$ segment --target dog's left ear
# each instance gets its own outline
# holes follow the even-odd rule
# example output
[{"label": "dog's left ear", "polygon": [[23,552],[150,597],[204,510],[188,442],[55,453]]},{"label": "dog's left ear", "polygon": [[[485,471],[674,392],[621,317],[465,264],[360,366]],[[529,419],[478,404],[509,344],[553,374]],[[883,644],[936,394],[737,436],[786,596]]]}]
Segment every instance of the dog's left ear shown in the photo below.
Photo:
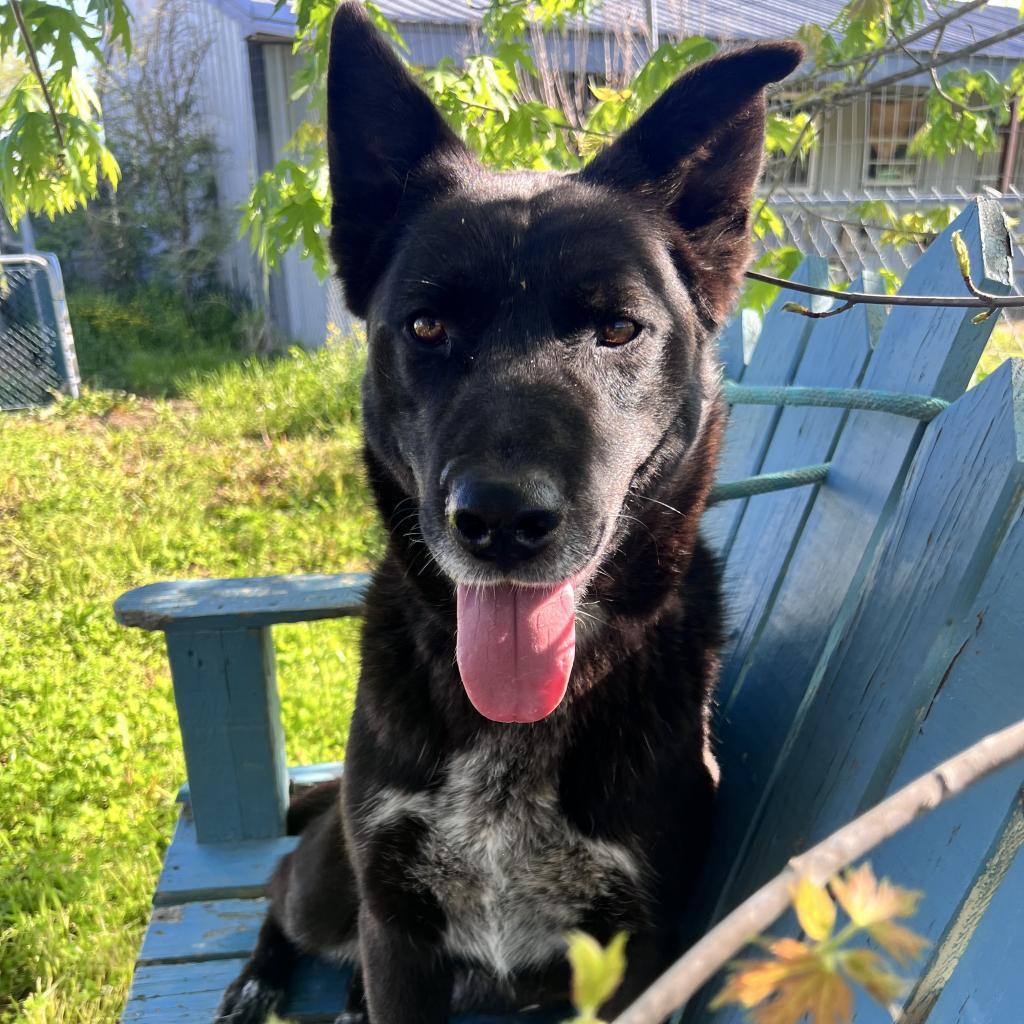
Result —
[{"label": "dog's left ear", "polygon": [[365,317],[373,289],[387,265],[400,224],[424,204],[451,188],[460,176],[476,165],[472,156],[396,56],[388,42],[371,22],[362,4],[351,0],[338,7],[332,27],[327,90],[327,138],[331,196],[331,250],[350,310],[358,316]]},{"label": "dog's left ear", "polygon": [[632,194],[654,212],[667,213],[678,229],[673,240],[678,264],[705,319],[716,325],[726,317],[736,299],[751,253],[749,216],[763,162],[766,85],[789,75],[803,59],[803,48],[796,42],[763,43],[729,51],[703,63],[681,76],[625,134],[599,153],[581,173],[582,179]]}]

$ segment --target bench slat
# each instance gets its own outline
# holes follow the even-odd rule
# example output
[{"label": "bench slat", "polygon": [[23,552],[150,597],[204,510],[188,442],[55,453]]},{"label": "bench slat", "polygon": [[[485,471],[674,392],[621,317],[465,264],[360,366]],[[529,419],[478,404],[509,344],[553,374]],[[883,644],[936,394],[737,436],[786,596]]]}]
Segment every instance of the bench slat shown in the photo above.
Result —
[{"label": "bench slat", "polygon": [[247,578],[169,581],[151,584],[127,592],[115,601],[115,617],[122,625],[169,632],[180,630],[196,631],[261,627],[281,623],[341,617],[361,614],[363,595],[369,582],[369,574],[313,574]]},{"label": "bench slat", "polygon": [[[168,964],[140,966],[136,972],[130,996],[121,1020],[125,1024],[210,1024],[224,990],[245,964],[245,958],[236,958],[185,964]],[[303,958],[293,971],[290,990],[283,1013],[285,1020],[311,1024],[315,1022],[333,1022],[344,1005],[351,976],[351,969]],[[565,1019],[569,1010],[559,1013],[528,1012],[512,1016],[485,1014],[466,1014],[453,1017],[454,1024],[554,1024]]]},{"label": "bench slat", "polygon": [[[798,301],[809,305],[808,297],[783,289],[765,315],[763,327],[742,378],[744,384],[768,384],[785,385],[791,383],[809,336],[817,321],[781,310],[785,302]],[[735,480],[757,474],[780,412],[779,408],[766,406],[734,406],[730,412],[718,475],[720,481]],[[726,502],[709,509],[702,520],[702,533],[723,558],[727,553],[735,528],[746,502],[741,500]],[[828,262],[820,256],[807,256],[791,277],[795,281],[822,287],[828,284]],[[822,309],[830,302],[823,300]]]},{"label": "bench slat", "polygon": [[971,1024],[1006,1024],[1019,1019],[1024,1001],[1024,973],[1021,969],[1021,909],[1024,905],[1024,856],[1018,855],[1000,888],[998,896],[986,912],[967,950],[928,1016],[908,1020],[908,1024]]},{"label": "bench slat", "polygon": [[[790,855],[823,837],[884,796],[916,729],[957,661],[958,641],[955,626],[972,606],[999,546],[1024,506],[1024,362],[1005,364],[933,421],[918,452],[905,489],[880,542],[859,597],[816,676],[814,699],[775,777],[749,852],[740,869],[731,898],[741,898],[782,866]],[[747,731],[762,730],[775,713],[768,698]],[[1013,720],[1005,700],[995,705],[995,720],[1006,726]],[[1013,676],[1005,676],[1000,684],[1009,688]]]},{"label": "bench slat", "polygon": [[[245,957],[188,963],[140,966],[135,974],[131,993],[122,1018],[123,1024],[211,1024],[225,988],[235,978],[246,962]],[[289,993],[284,1012],[286,1020],[302,1022],[333,1022],[344,1003],[351,974],[349,969],[304,959],[296,967],[292,976],[293,993]]]},{"label": "bench slat", "polygon": [[155,908],[146,932],[138,960],[139,964],[163,964],[216,959],[229,959],[248,955],[254,948],[257,934],[268,906],[267,899],[234,899],[189,903]]},{"label": "bench slat", "polygon": [[[849,593],[858,589],[859,571],[867,562],[893,491],[899,487],[924,428],[917,422],[878,412],[851,412],[837,444],[828,481],[819,489],[781,581],[756,628],[756,640],[739,671],[747,676],[732,709],[732,719],[749,723],[745,734],[731,739],[751,771],[742,778],[750,782],[718,819],[704,885],[720,895],[718,914],[734,904],[736,896],[722,881],[723,872],[749,843],[765,797],[764,781],[787,758],[791,740],[811,699],[814,672]],[[895,308],[887,319],[862,383],[865,388],[947,396],[963,391],[992,329],[992,320],[973,325],[972,310]],[[972,259],[973,272],[981,287],[1004,294],[1011,285],[1009,242],[997,202],[980,199],[968,205],[953,224],[912,267],[903,286],[908,293],[957,294],[964,285],[948,239],[953,230],[961,230]],[[747,839],[738,847],[731,834],[735,822],[743,823]],[[999,217],[999,229],[992,228],[992,215]]]},{"label": "bench slat", "polygon": [[[763,609],[768,605],[815,494],[815,488],[805,487],[757,496],[749,501],[738,526],[726,566],[725,588],[731,634],[725,650],[717,694],[722,719],[728,720],[728,703],[743,656],[753,642]],[[859,383],[885,320],[883,307],[862,305],[843,315],[823,321],[812,333],[794,380],[795,385],[814,387],[854,387]],[[783,408],[760,471],[771,472],[828,461],[846,417],[845,410],[807,407]],[[853,282],[852,289],[876,291],[881,287],[876,274]],[[727,734],[720,732],[720,746],[728,753]]]},{"label": "bench slat", "polygon": [[249,899],[265,895],[267,883],[279,858],[293,849],[298,841],[296,837],[281,836],[272,838],[219,843],[198,843],[195,825],[187,806],[179,818],[171,844],[167,851],[154,899],[154,905],[161,906],[229,898]]},{"label": "bench slat", "polygon": [[746,368],[746,353],[755,347],[761,327],[760,318],[754,310],[740,309],[723,330],[717,342],[718,352],[726,378],[738,382],[742,379]]},{"label": "bench slat", "polygon": [[[1006,946],[1020,960],[1020,943],[1010,940],[1018,926],[1005,920],[1004,907],[1024,907],[1023,876],[1014,881],[1013,855],[1024,839],[1024,813],[1021,765],[1013,764],[984,780],[959,799],[943,804],[868,855],[877,875],[925,892],[919,912],[909,924],[932,942],[903,1006],[907,1024],[951,1024],[955,1020],[977,1024],[1003,1024],[1013,1017],[995,1010],[1013,1005],[1000,999],[1004,976],[989,963],[979,976],[977,946],[991,954]],[[1019,632],[1020,610],[1024,605],[1024,518],[1018,518],[993,559],[975,601],[962,613],[948,642],[940,638],[941,649],[958,651],[931,702],[924,706],[886,794],[891,793],[987,734],[1024,717],[1024,687],[1020,687],[1020,648],[1006,640]],[[877,1008],[859,1008],[855,1020],[867,1024],[891,1019]],[[745,1024],[742,1012],[722,1011],[713,1018],[716,1024]],[[988,922],[993,915],[1005,921],[1001,932],[991,930]],[[771,932],[796,936],[796,927],[791,923]],[[965,999],[973,1009],[970,1015],[956,1016]],[[958,997],[951,1002],[947,989],[952,984]]]},{"label": "bench slat", "polygon": [[135,973],[130,995],[120,1020],[125,1024],[210,1024],[225,988],[241,969],[245,962],[244,958],[185,965],[140,966]]},{"label": "bench slat", "polygon": [[[308,765],[291,766],[287,770],[288,779],[291,786],[310,786],[340,777],[343,770],[343,762],[325,762]],[[190,800],[191,787],[187,780],[179,788],[176,798],[178,802],[185,802]]]},{"label": "bench slat", "polygon": [[[715,729],[721,774],[717,848],[734,852],[742,842],[748,823],[743,811],[750,788],[765,784],[770,764],[759,758],[750,759],[742,715],[749,714],[750,694],[740,694],[740,673],[747,653],[758,638],[765,609],[771,604],[818,488],[802,487],[751,498],[739,523],[726,565],[724,583],[728,621],[732,630],[725,648],[718,690]],[[857,386],[885,318],[868,312],[882,307],[860,306],[841,316],[822,321],[812,334],[794,382],[810,386]],[[783,409],[761,469],[766,472],[827,461],[848,414],[844,410],[794,407]],[[703,914],[710,913],[715,896],[709,887]]]}]

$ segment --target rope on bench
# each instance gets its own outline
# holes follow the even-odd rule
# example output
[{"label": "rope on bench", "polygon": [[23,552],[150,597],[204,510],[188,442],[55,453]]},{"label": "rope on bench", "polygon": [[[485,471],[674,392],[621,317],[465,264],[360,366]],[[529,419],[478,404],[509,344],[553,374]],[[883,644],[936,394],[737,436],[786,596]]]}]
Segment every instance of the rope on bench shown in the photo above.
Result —
[{"label": "rope on bench", "polygon": [[748,477],[719,484],[712,488],[708,498],[708,504],[749,497],[755,495],[823,482],[827,476],[831,463],[825,463]]},{"label": "rope on bench", "polygon": [[843,388],[743,385],[727,380],[723,387],[725,400],[731,405],[738,404],[789,406],[816,406],[884,412],[928,422],[950,405],[948,401],[936,397],[884,391]]},{"label": "rope on bench", "polygon": [[[843,388],[744,385],[728,380],[723,385],[724,397],[730,405],[740,404],[786,406],[812,406],[884,412],[926,422],[933,419],[949,406],[950,402],[936,397],[884,391]],[[823,482],[831,465],[826,463],[752,476],[716,485],[709,494],[708,505]]]}]

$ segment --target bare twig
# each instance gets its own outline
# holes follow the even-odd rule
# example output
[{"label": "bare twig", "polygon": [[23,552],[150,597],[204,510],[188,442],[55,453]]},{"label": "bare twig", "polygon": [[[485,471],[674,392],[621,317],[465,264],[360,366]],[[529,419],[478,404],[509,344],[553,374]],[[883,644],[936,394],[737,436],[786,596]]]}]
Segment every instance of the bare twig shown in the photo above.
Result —
[{"label": "bare twig", "polygon": [[782,308],[784,311],[798,313],[806,317],[814,319],[820,319],[834,316],[844,313],[853,308],[856,303],[852,301],[848,301],[843,304],[838,306],[834,306],[824,311],[815,311],[801,304],[793,302],[784,303]]},{"label": "bare twig", "polygon": [[954,231],[951,240],[965,285],[973,297],[961,296],[929,296],[898,294],[889,295],[824,288],[791,281],[756,271],[747,271],[746,276],[750,279],[806,294],[823,296],[842,300],[843,305],[821,312],[815,312],[798,303],[788,302],[783,305],[784,310],[812,318],[823,318],[845,312],[857,304],[868,304],[890,306],[908,306],[974,308],[985,310],[975,320],[985,320],[1000,308],[1024,307],[1024,295],[1001,296],[982,290],[973,282],[966,247],[959,233]]},{"label": "bare twig", "polygon": [[957,296],[890,295],[829,289],[796,282],[755,271],[747,271],[748,278],[806,294],[825,296],[857,304],[920,306],[932,307],[945,306],[960,308],[1003,308],[1024,306],[1024,295],[1013,295],[1001,296],[985,292],[974,286],[971,289],[975,297]]},{"label": "bare twig", "polygon": [[994,105],[970,105],[957,100],[944,89],[939,78],[935,67],[930,67],[929,72],[935,92],[953,108],[965,113],[991,113],[996,109]]},{"label": "bare twig", "polygon": [[20,33],[34,73],[42,92],[50,114],[60,152],[60,159],[63,159],[66,149],[66,144],[62,128],[46,81],[40,66],[37,53],[20,5],[19,0],[10,0],[11,8]]},{"label": "bare twig", "polygon": [[986,737],[914,781],[803,854],[791,859],[784,869],[713,928],[657,980],[639,999],[616,1018],[612,1024],[656,1024],[682,1005],[730,959],[767,928],[790,906],[793,883],[805,877],[822,886],[840,871],[915,820],[993,772],[1024,755],[1024,720]]}]

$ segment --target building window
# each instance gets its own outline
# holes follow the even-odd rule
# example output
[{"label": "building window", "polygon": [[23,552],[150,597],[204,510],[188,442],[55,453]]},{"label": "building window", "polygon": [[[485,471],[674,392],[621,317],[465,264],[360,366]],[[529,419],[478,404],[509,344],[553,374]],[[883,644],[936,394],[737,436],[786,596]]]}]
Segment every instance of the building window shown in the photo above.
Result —
[{"label": "building window", "polygon": [[923,104],[917,94],[894,97],[884,95],[871,97],[867,106],[867,134],[865,150],[864,184],[870,186],[910,186],[916,184],[920,160],[910,152],[910,142],[922,124]]}]

